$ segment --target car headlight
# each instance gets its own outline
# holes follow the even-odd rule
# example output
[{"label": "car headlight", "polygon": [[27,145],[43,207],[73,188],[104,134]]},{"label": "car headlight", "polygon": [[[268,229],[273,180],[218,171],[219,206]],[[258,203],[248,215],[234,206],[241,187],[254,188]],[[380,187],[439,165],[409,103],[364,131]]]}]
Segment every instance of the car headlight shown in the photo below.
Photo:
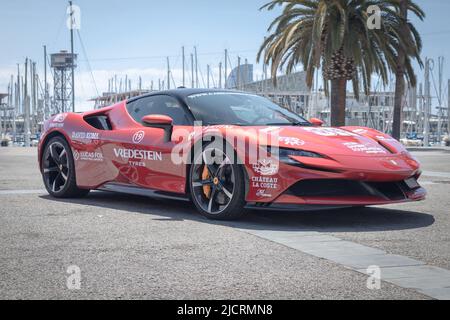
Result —
[{"label": "car headlight", "polygon": [[406,156],[408,158],[416,162],[417,165],[420,165],[420,161],[414,156],[409,152],[407,151],[403,151],[402,154]]},{"label": "car headlight", "polygon": [[279,160],[284,163],[292,165],[301,165],[301,163],[290,157],[297,156],[303,157],[318,158],[324,158],[323,156],[317,153],[308,151],[295,149],[283,148],[268,147],[267,150],[272,156],[278,157]]}]

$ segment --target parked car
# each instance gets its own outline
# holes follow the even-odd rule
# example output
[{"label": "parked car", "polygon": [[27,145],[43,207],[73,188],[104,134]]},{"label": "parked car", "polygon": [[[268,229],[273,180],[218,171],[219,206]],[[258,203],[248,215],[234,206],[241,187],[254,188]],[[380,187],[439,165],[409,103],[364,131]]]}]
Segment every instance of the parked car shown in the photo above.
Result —
[{"label": "parked car", "polygon": [[[242,92],[204,89],[179,89],[140,96],[102,109],[81,113],[66,113],[57,115],[45,122],[44,130],[39,146],[39,165],[47,191],[54,197],[74,197],[87,195],[91,189],[96,189],[165,198],[192,201],[200,213],[209,218],[218,219],[234,219],[242,215],[245,208],[294,210],[389,204],[423,200],[427,192],[419,185],[420,165],[399,142],[387,135],[369,128],[355,127],[322,127],[323,122],[317,119],[307,120],[259,96]],[[180,150],[185,150],[183,161],[179,161]],[[203,125],[195,126],[199,121]]]}]

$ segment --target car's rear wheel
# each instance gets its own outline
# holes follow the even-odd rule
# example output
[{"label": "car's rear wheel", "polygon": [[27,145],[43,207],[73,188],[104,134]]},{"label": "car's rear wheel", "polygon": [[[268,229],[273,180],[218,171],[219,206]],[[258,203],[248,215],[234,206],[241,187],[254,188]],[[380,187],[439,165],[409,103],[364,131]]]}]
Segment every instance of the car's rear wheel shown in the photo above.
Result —
[{"label": "car's rear wheel", "polygon": [[78,188],[76,183],[75,168],[74,161],[71,149],[64,138],[58,136],[52,138],[47,144],[44,150],[41,161],[44,184],[49,194],[55,197],[60,198],[82,197],[88,194],[90,190]]},{"label": "car's rear wheel", "polygon": [[243,215],[245,203],[245,184],[244,175],[241,166],[236,163],[235,156],[227,155],[223,147],[214,146],[214,143],[201,148],[203,149],[195,155],[190,169],[189,180],[189,187],[192,200],[201,214],[210,219],[227,220],[237,219]]}]

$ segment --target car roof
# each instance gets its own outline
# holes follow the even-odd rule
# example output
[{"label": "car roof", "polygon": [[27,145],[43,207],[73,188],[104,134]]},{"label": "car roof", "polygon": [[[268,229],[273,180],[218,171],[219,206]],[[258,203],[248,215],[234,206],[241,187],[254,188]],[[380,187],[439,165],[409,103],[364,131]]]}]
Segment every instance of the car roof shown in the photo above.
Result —
[{"label": "car roof", "polygon": [[247,92],[235,91],[237,90],[217,89],[195,88],[178,88],[176,89],[168,90],[152,92],[147,94],[131,98],[131,99],[127,100],[127,102],[131,102],[143,98],[158,95],[168,95],[180,98],[184,100],[190,95],[206,93],[213,92],[238,92],[245,93]]}]

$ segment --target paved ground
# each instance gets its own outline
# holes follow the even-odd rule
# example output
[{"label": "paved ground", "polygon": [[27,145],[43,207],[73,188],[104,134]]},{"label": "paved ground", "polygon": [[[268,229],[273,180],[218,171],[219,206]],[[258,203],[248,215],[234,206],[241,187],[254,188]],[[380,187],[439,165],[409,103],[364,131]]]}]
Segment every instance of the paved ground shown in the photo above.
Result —
[{"label": "paved ground", "polygon": [[[95,298],[248,299],[416,299],[449,298],[450,274],[449,210],[450,206],[450,153],[443,151],[413,152],[421,160],[426,175],[421,179],[430,193],[425,202],[384,207],[307,213],[250,212],[243,221],[226,223],[212,222],[199,217],[192,206],[182,203],[158,201],[140,197],[97,192],[82,200],[55,200],[45,194],[36,165],[36,149],[16,148],[0,148],[0,298],[13,299],[43,298],[48,299],[76,298],[90,299]],[[382,283],[380,290],[368,290],[367,285],[366,262],[374,260],[380,262]],[[81,269],[81,289],[69,290],[66,284],[68,276],[67,268],[74,265]]]}]

